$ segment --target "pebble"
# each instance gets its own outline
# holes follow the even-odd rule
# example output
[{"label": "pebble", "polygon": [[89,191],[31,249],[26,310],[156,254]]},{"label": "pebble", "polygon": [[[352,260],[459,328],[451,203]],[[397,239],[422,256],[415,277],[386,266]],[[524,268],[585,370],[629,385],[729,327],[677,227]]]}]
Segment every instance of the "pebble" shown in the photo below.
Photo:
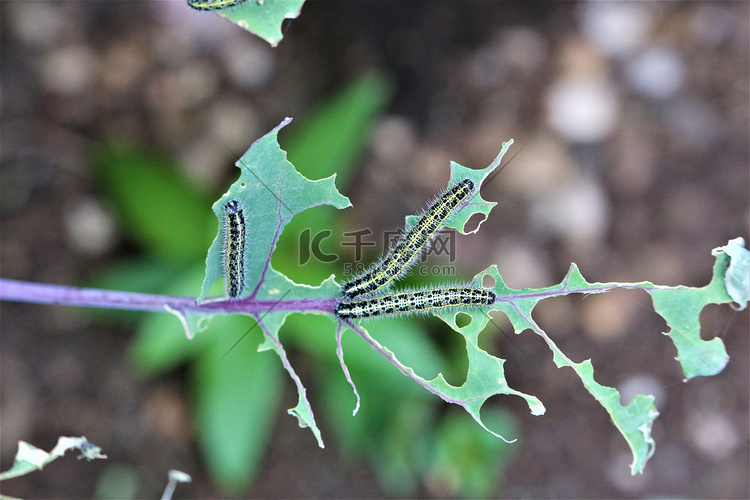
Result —
[{"label": "pebble", "polygon": [[593,144],[607,139],[613,132],[620,114],[620,104],[614,87],[609,81],[602,78],[587,78],[568,77],[557,80],[553,83],[547,95],[547,122],[553,130],[569,142],[583,144]]},{"label": "pebble", "polygon": [[7,12],[11,19],[9,24],[17,36],[25,42],[45,47],[53,46],[58,42],[65,23],[60,11],[59,6],[49,2],[38,2],[29,1],[25,2],[6,2]]},{"label": "pebble", "polygon": [[624,71],[627,80],[631,87],[649,97],[656,99],[666,99],[672,97],[682,88],[685,76],[685,65],[683,59],[677,51],[671,48],[663,46],[650,46],[625,64]]},{"label": "pebble", "polygon": [[612,2],[590,1],[583,4],[580,9],[580,22],[582,31],[593,46],[606,56],[621,57],[627,55],[637,48],[644,44],[656,21],[656,15],[658,7],[651,3],[643,2]]},{"label": "pebble", "polygon": [[220,55],[229,77],[236,87],[249,90],[256,89],[265,85],[269,82],[276,65],[272,48],[265,43],[249,37],[242,37],[232,37],[219,47]]},{"label": "pebble", "polygon": [[724,124],[716,110],[707,101],[691,97],[684,97],[670,102],[664,113],[664,124],[677,144],[684,152],[705,153],[714,145],[719,138],[726,135],[723,130]]},{"label": "pebble", "polygon": [[[633,323],[639,316],[639,308],[638,304],[630,300],[622,293],[612,292],[588,297],[581,305],[581,322],[586,335],[591,339],[600,343],[611,342],[624,337],[633,331]],[[623,398],[624,402],[630,400]]]},{"label": "pebble", "polygon": [[635,373],[627,378],[620,384],[618,384],[618,389],[620,393],[620,400],[622,405],[630,404],[637,395],[653,395],[655,399],[655,406],[662,409],[665,405],[665,391],[664,386],[659,379],[651,375],[644,373]]},{"label": "pebble", "polygon": [[549,286],[555,282],[559,277],[553,275],[553,264],[548,254],[539,246],[525,239],[511,236],[507,236],[492,244],[496,249],[493,255],[490,255],[488,261],[496,263],[505,283],[512,288],[530,288]]},{"label": "pebble", "polygon": [[601,185],[591,177],[582,174],[560,186],[558,191],[547,197],[534,200],[530,209],[532,224],[539,230],[562,237],[572,248],[578,251],[592,251],[599,246],[609,225],[610,207]]},{"label": "pebble", "polygon": [[88,197],[81,197],[73,206],[66,210],[64,217],[65,228],[72,247],[84,253],[92,255],[100,255],[111,249],[116,242],[117,230],[113,218],[98,200]]},{"label": "pebble", "polygon": [[620,452],[610,459],[610,461],[606,468],[606,476],[610,484],[628,496],[639,496],[648,486],[652,478],[651,470],[647,467],[642,474],[632,475],[630,468],[633,458],[631,452]]},{"label": "pebble", "polygon": [[260,129],[259,119],[251,102],[237,95],[228,95],[215,102],[211,108],[208,126],[210,135],[218,142],[238,155],[242,155],[249,146],[247,137],[255,137],[265,132]]},{"label": "pebble", "polygon": [[395,164],[404,163],[414,152],[417,138],[415,127],[412,121],[406,118],[399,116],[389,116],[384,118],[377,124],[372,136],[371,147],[373,152],[380,160]]},{"label": "pebble", "polygon": [[98,73],[98,58],[95,52],[88,46],[75,44],[55,49],[40,61],[39,74],[43,81],[46,89],[54,93],[70,95],[83,93],[93,85],[95,77]]},{"label": "pebble", "polygon": [[717,462],[728,459],[741,444],[739,432],[735,425],[735,419],[729,417],[724,413],[711,410],[688,410],[685,426],[685,432],[694,448],[707,458]]}]

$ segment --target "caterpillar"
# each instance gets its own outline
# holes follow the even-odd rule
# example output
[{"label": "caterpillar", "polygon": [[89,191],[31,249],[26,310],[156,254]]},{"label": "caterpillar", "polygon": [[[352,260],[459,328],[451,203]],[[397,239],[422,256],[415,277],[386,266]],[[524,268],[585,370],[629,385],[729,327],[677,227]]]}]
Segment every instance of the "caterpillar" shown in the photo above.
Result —
[{"label": "caterpillar", "polygon": [[238,5],[247,0],[187,0],[188,5],[192,8],[198,10],[220,10]]},{"label": "caterpillar", "polygon": [[224,207],[223,234],[223,249],[224,255],[223,266],[226,294],[233,299],[241,295],[245,287],[245,262],[246,226],[244,214],[239,200],[229,200]]},{"label": "caterpillar", "polygon": [[378,296],[374,296],[351,301],[342,300],[334,306],[334,312],[337,318],[341,320],[365,318],[401,314],[424,313],[424,312],[469,306],[482,306],[495,304],[496,295],[493,291],[485,289],[460,286],[454,286],[427,290],[407,291]]},{"label": "caterpillar", "polygon": [[421,217],[408,231],[401,240],[382,257],[381,261],[360,276],[356,277],[342,286],[343,295],[346,300],[371,294],[377,291],[388,287],[389,283],[405,272],[416,260],[421,253],[429,244],[437,232],[461,204],[473,193],[474,183],[469,179],[465,179],[449,189],[428,208]]}]

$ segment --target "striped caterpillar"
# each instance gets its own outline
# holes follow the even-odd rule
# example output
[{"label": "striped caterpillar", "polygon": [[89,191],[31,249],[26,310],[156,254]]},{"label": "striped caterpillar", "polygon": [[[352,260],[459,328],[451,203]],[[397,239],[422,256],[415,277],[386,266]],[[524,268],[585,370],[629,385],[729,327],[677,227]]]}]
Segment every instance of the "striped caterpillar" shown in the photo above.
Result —
[{"label": "striped caterpillar", "polygon": [[238,298],[245,289],[245,262],[246,226],[244,213],[238,200],[231,200],[226,203],[224,210],[223,231],[223,267],[226,293],[230,299]]},{"label": "striped caterpillar", "polygon": [[220,10],[235,6],[247,0],[187,0],[188,5],[192,8],[198,10]]},{"label": "striped caterpillar", "polygon": [[388,315],[422,313],[469,306],[483,306],[495,304],[496,294],[491,290],[461,286],[454,286],[427,290],[407,291],[384,295],[367,297],[351,301],[344,300],[337,303],[334,309],[336,317],[341,320],[357,319]]},{"label": "striped caterpillar", "polygon": [[387,288],[392,281],[403,274],[416,260],[421,253],[427,248],[437,232],[447,221],[457,208],[463,204],[474,191],[474,184],[470,179],[465,179],[449,189],[431,205],[414,225],[410,227],[404,237],[384,255],[379,262],[363,274],[344,284],[342,290],[345,300],[350,300],[359,296],[365,296]]}]

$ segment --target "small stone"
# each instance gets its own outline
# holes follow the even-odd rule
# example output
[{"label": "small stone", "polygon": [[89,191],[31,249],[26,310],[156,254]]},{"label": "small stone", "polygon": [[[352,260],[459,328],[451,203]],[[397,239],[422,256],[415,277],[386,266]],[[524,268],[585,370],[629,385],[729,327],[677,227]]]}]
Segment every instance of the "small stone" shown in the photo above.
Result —
[{"label": "small stone", "polygon": [[610,82],[602,78],[585,78],[567,77],[557,81],[552,85],[547,97],[547,120],[550,126],[564,138],[571,142],[583,144],[590,144],[599,142],[607,138],[612,134],[620,114],[620,105],[614,88]]},{"label": "small stone", "polygon": [[649,97],[656,99],[666,99],[675,94],[682,86],[684,80],[685,68],[684,63],[678,52],[668,47],[656,46],[647,49],[628,62],[624,69],[627,80],[632,87]]}]

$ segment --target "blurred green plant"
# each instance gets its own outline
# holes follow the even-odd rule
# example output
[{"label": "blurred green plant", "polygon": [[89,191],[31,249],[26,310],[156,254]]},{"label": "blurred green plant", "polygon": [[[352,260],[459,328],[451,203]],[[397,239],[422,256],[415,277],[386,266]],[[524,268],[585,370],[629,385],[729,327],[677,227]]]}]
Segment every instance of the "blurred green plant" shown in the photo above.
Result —
[{"label": "blurred green plant", "polygon": [[[188,341],[180,324],[171,315],[143,313],[131,349],[132,364],[143,376],[157,376],[184,364],[189,366],[197,439],[218,486],[234,494],[249,489],[271,435],[274,418],[278,417],[285,378],[276,358],[256,351],[263,335],[258,327],[232,349],[236,340],[254,325],[254,320],[242,315],[216,316],[211,321],[209,330]],[[396,495],[412,495],[434,467],[426,450],[445,448],[448,438],[439,432],[443,418],[437,412],[441,403],[403,376],[359,338],[344,338],[350,370],[359,380],[364,403],[356,418],[350,416],[355,401],[339,367],[330,318],[295,314],[288,318],[283,329],[285,343],[315,360],[315,380],[338,444],[345,454],[364,458],[372,462],[384,488]],[[216,219],[209,209],[211,195],[188,183],[164,158],[121,144],[102,149],[97,156],[102,184],[130,237],[144,252],[144,258],[118,263],[92,284],[104,288],[176,295],[195,295],[205,272],[205,251],[216,231]],[[337,95],[318,106],[284,142],[290,160],[312,179],[337,173],[337,185],[347,187],[358,160],[392,91],[388,79],[372,72],[351,83]],[[309,227],[313,235],[322,230],[343,227],[339,210],[321,206],[295,216],[285,229],[273,257],[273,266],[301,283],[315,283],[332,274],[341,274],[342,262],[322,263],[313,259],[306,265],[299,265],[298,234]],[[396,320],[383,327],[371,327],[403,357],[426,374],[449,370],[451,363],[435,346],[421,322]],[[482,487],[457,485],[456,493],[475,491],[494,492],[501,462],[493,460],[472,467],[493,469]],[[470,422],[465,431],[476,440],[486,439],[482,429]],[[491,436],[491,448],[502,454],[509,446]],[[112,318],[132,318],[131,313],[108,311]],[[512,432],[505,424],[497,429]]]}]

